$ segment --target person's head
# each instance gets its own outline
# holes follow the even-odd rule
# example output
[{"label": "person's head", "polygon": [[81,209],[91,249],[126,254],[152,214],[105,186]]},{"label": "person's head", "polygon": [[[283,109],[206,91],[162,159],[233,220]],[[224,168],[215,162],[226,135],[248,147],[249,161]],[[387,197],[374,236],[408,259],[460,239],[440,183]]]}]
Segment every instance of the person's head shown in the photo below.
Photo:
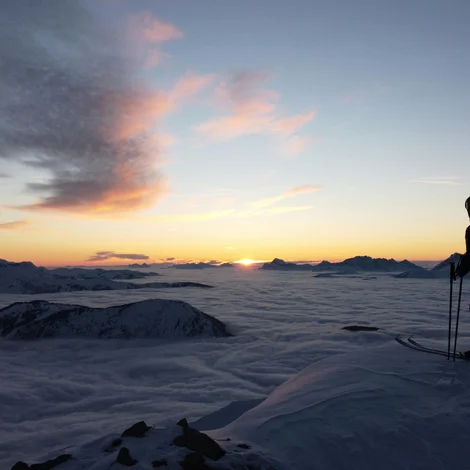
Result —
[{"label": "person's head", "polygon": [[467,211],[469,217],[470,219],[470,196],[465,202],[465,207]]}]

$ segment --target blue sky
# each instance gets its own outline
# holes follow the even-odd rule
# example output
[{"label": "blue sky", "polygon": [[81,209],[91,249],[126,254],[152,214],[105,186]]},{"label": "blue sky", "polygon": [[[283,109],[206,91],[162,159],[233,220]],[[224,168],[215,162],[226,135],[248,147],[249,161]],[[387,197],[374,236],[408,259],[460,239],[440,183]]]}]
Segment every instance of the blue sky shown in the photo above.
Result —
[{"label": "blue sky", "polygon": [[[174,256],[176,247],[170,242],[175,232],[188,231],[210,241],[207,246],[189,246],[176,256],[200,258],[223,257],[224,245],[243,246],[234,256],[258,258],[280,256],[275,250],[284,249],[286,258],[308,259],[364,253],[370,245],[374,253],[398,257],[412,256],[416,246],[416,257],[438,257],[462,249],[463,231],[467,222],[463,204],[470,191],[469,87],[470,79],[470,3],[466,1],[278,1],[152,1],[111,0],[85,3],[101,25],[115,31],[131,31],[131,38],[143,39],[147,23],[155,37],[141,50],[142,42],[127,41],[128,53],[138,55],[159,51],[156,62],[132,71],[134,77],[144,77],[148,86],[169,96],[183,76],[204,77],[205,84],[160,115],[152,128],[167,144],[159,152],[167,190],[152,203],[140,204],[126,222],[126,214],[119,214],[120,222],[107,222],[111,234],[118,223],[127,235],[126,242],[118,239],[109,249],[132,251],[132,234],[140,213],[147,224],[150,217],[156,217],[152,229],[162,234],[163,253],[150,253],[153,258]],[[40,224],[52,216],[56,221],[74,219],[84,232],[97,223],[67,207],[56,212],[19,213],[9,208],[0,213],[0,222],[7,223],[23,217]],[[30,167],[16,169],[0,191],[0,204],[11,205],[13,191],[17,201],[25,199],[24,183],[45,175]],[[246,210],[261,199],[278,197],[268,217],[246,216]],[[0,158],[0,172],[7,173],[14,163]],[[312,190],[295,192],[295,196],[279,197],[300,187]],[[238,97],[233,109],[227,99],[236,92]],[[244,127],[239,133],[226,132],[236,125]],[[66,230],[59,221],[59,234]],[[274,231],[272,242],[264,241]],[[211,245],[215,246],[213,256],[208,252]],[[31,201],[38,196],[26,193]]]}]

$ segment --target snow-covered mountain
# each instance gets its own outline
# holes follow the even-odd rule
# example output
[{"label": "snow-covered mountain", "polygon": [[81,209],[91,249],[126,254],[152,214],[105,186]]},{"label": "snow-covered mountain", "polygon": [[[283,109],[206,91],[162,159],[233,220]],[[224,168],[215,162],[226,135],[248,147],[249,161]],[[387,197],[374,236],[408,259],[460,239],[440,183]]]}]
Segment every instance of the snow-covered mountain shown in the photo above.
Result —
[{"label": "snow-covered mountain", "polygon": [[87,290],[93,291],[152,288],[191,287],[212,287],[207,285],[193,282],[181,282],[167,283],[155,282],[143,284],[120,282],[113,279],[133,279],[153,275],[152,273],[143,273],[127,270],[104,270],[100,269],[92,270],[80,268],[60,268],[52,270],[36,266],[30,262],[21,262],[17,263],[0,260],[0,293],[40,294],[45,293],[68,292]]},{"label": "snow-covered mountain", "polygon": [[219,267],[224,267],[222,268],[231,267],[235,267],[234,264],[227,262],[223,262],[225,263],[220,264]]},{"label": "snow-covered mountain", "polygon": [[457,266],[459,262],[461,254],[457,253],[454,253],[446,259],[438,263],[437,265],[430,269],[421,268],[419,269],[414,269],[410,271],[406,271],[401,274],[394,276],[400,278],[430,279],[437,279],[448,278],[450,273],[450,263],[453,262]]},{"label": "snow-covered mountain", "polygon": [[399,272],[405,270],[419,270],[424,269],[407,260],[399,262],[393,259],[377,258],[373,258],[369,256],[357,256],[352,258],[348,258],[340,262],[335,262],[323,261],[315,265],[309,264],[299,264],[288,262],[276,257],[272,262],[263,264],[259,269],[266,270],[297,271],[313,271],[317,272],[328,271],[339,271],[343,274],[352,274],[359,271],[376,272]]},{"label": "snow-covered mountain", "polygon": [[197,269],[210,268],[215,267],[207,263],[200,262],[198,263],[188,263],[174,264],[172,267],[176,269]]},{"label": "snow-covered mountain", "polygon": [[293,271],[311,271],[313,266],[310,264],[298,264],[291,262],[287,262],[279,258],[275,258],[271,262],[263,264],[259,269],[264,270],[270,270]]},{"label": "snow-covered mountain", "polygon": [[140,264],[138,263],[128,264],[129,269],[130,268],[149,268],[150,266],[149,264],[145,263]]},{"label": "snow-covered mountain", "polygon": [[457,266],[460,260],[461,254],[457,253],[454,253],[444,260],[439,263],[430,270],[431,272],[436,273],[443,271],[448,275],[449,275],[450,264],[453,262]]},{"label": "snow-covered mountain", "polygon": [[409,271],[405,271],[401,273],[397,274],[393,274],[392,277],[400,278],[417,279],[435,279],[440,277],[440,276],[424,268],[419,269],[421,270],[416,270],[416,269]]},{"label": "snow-covered mountain", "polygon": [[357,257],[348,258],[340,262],[332,263],[327,261],[323,261],[317,265],[313,266],[313,270],[319,272],[317,271],[341,270],[348,269],[352,271],[385,272],[394,272],[416,270],[420,270],[425,269],[407,260],[404,260],[399,262],[393,259],[377,258],[373,258],[369,256],[355,256]]},{"label": "snow-covered mountain", "polygon": [[[113,280],[125,280],[140,279],[152,276],[160,276],[160,274],[156,272],[143,272],[130,269],[108,269],[96,268],[92,269],[82,268],[61,268],[50,269],[49,272],[67,278],[82,279],[103,278]],[[136,267],[142,267],[141,265]]]},{"label": "snow-covered mountain", "polygon": [[9,339],[32,339],[58,337],[119,338],[221,337],[230,336],[222,322],[206,314],[187,303],[182,301],[158,299],[151,299],[124,305],[101,308],[90,308],[85,306],[54,303],[41,300],[15,303],[0,310],[0,336]]},{"label": "snow-covered mountain", "polygon": [[215,268],[224,267],[233,267],[233,264],[229,263],[224,263],[219,265],[217,264],[207,263],[203,262],[199,262],[197,263],[187,263],[175,264],[171,266],[172,268],[181,269],[189,269],[187,270],[196,269]]}]

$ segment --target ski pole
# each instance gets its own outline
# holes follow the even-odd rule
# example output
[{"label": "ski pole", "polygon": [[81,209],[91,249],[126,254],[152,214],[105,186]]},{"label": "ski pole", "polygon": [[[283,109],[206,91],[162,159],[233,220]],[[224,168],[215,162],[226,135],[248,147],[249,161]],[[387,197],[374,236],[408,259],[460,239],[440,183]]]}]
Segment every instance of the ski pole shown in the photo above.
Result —
[{"label": "ski pole", "polygon": [[456,350],[457,339],[458,333],[459,319],[460,311],[461,299],[462,291],[463,277],[460,278],[460,283],[458,301],[457,311],[456,326],[454,342],[453,359],[454,363],[455,362]]},{"label": "ski pole", "polygon": [[453,286],[454,277],[455,273],[455,266],[454,262],[450,262],[450,290],[449,311],[449,315],[448,336],[448,360],[450,359],[450,355],[451,335],[451,324],[452,308]]}]

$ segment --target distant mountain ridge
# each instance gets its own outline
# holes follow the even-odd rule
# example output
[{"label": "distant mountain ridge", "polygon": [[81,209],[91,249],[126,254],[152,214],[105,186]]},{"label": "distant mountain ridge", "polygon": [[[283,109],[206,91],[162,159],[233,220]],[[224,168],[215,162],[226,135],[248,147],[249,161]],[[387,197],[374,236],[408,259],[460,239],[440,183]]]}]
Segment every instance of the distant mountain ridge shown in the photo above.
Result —
[{"label": "distant mountain ridge", "polygon": [[444,260],[440,262],[430,269],[426,269],[422,268],[422,271],[407,271],[395,276],[400,278],[435,279],[448,278],[450,273],[450,265],[453,261],[457,267],[461,255],[458,253],[454,253]]},{"label": "distant mountain ridge", "polygon": [[234,265],[230,263],[215,264],[203,262],[200,262],[196,263],[187,263],[175,264],[171,266],[172,268],[179,269],[199,269],[212,268],[229,267],[233,267]]},{"label": "distant mountain ridge", "polygon": [[393,259],[377,258],[373,258],[369,256],[355,256],[357,257],[348,258],[340,262],[335,262],[323,261],[315,265],[306,263],[304,264],[298,264],[291,262],[287,262],[276,257],[272,262],[263,264],[259,269],[266,270],[297,271],[315,271],[313,272],[340,270],[344,274],[348,272],[353,273],[357,271],[378,272],[395,272],[403,270],[418,270],[425,269],[407,260],[397,261]]},{"label": "distant mountain ridge", "polygon": [[209,337],[231,336],[227,331],[224,323],[183,301],[155,299],[104,308],[92,308],[84,306],[55,303],[41,300],[14,303],[0,310],[0,336],[9,339],[17,339],[29,340],[42,338],[65,337],[108,338]]},{"label": "distant mountain ridge", "polygon": [[308,264],[298,264],[291,262],[287,262],[279,258],[274,258],[271,262],[263,264],[259,269],[264,270],[275,270],[290,271],[297,270],[295,271],[302,270],[307,270],[311,271],[314,265]]},{"label": "distant mountain ridge", "polygon": [[117,279],[138,279],[159,274],[155,273],[126,270],[116,270],[73,268],[59,268],[50,270],[43,267],[38,267],[28,261],[16,263],[0,259],[0,293],[36,294],[80,291],[89,290],[93,291],[154,288],[199,287],[207,288],[212,286],[194,282],[156,282],[141,284],[129,282],[121,282]]}]

